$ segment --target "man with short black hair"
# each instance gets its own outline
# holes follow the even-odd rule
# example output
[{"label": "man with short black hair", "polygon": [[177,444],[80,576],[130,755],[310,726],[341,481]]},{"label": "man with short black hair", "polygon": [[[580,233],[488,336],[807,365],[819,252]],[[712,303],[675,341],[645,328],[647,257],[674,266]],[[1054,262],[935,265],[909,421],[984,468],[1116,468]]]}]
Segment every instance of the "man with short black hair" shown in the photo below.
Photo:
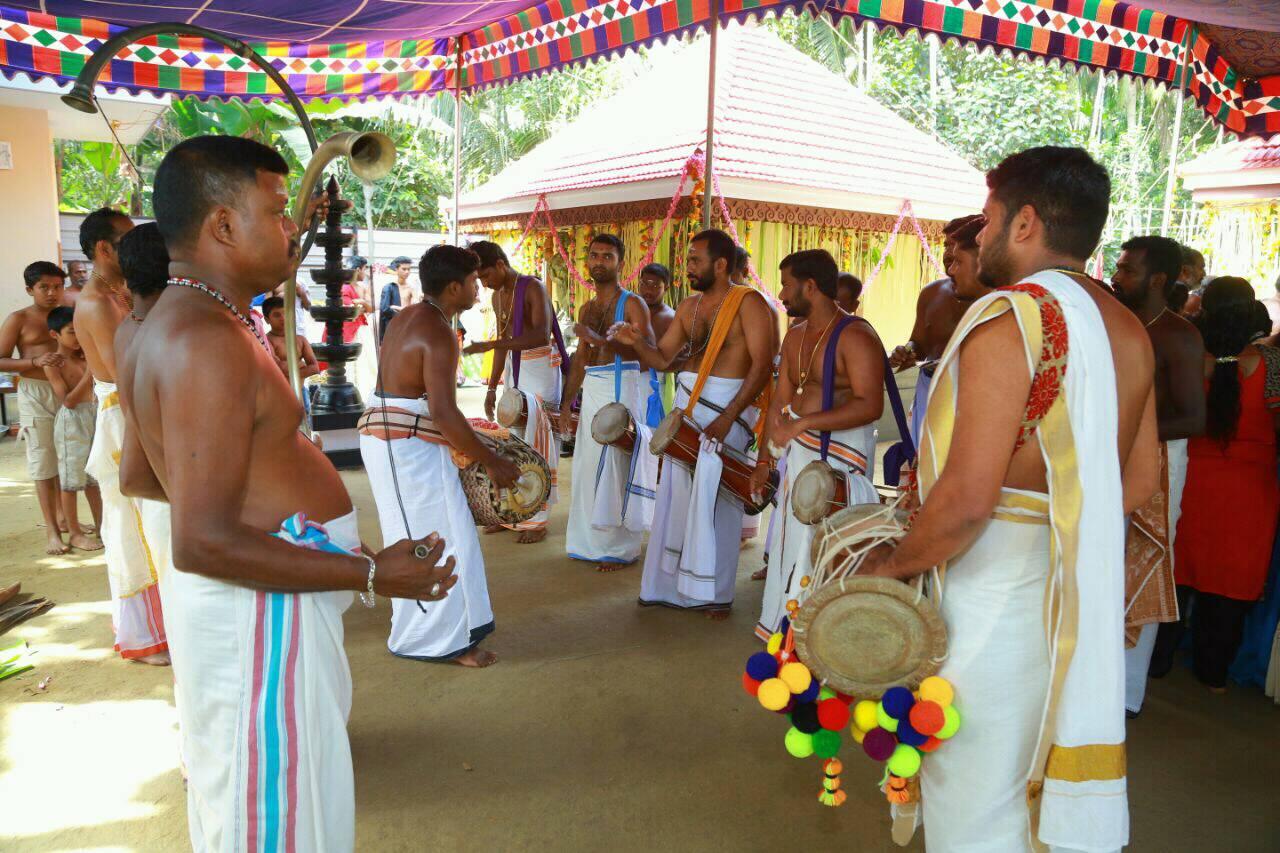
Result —
[{"label": "man with short black hair", "polygon": [[477,303],[479,256],[467,249],[442,244],[426,251],[419,266],[424,300],[403,310],[383,343],[382,383],[360,420],[360,450],[376,503],[385,547],[431,530],[447,538],[446,556],[457,563],[458,582],[446,601],[424,608],[416,601],[400,598],[392,601],[392,626],[387,648],[395,655],[420,661],[451,662],[468,667],[486,667],[498,661],[496,655],[478,646],[495,628],[477,531],[452,453],[458,453],[483,464],[496,486],[509,488],[519,476],[519,468],[484,444],[458,408],[454,378],[460,353],[451,321]]},{"label": "man with short black hair", "polygon": [[768,399],[763,393],[772,376],[777,324],[764,296],[752,288],[731,284],[737,248],[728,233],[713,229],[697,233],[689,243],[686,267],[694,295],[683,301],[662,340],[653,346],[635,325],[618,321],[608,333],[614,343],[634,347],[641,364],[664,371],[677,357],[686,357],[685,369],[677,377],[676,407],[697,425],[703,438],[697,465],[691,470],[667,457],[657,494],[654,519],[641,582],[640,604],[704,610],[714,619],[727,618],[733,602],[744,515],[743,502],[720,495],[720,443],[744,454],[756,431],[756,422]]},{"label": "man with short black hair", "polygon": [[[524,396],[527,415],[523,438],[549,464],[552,480],[551,492],[546,507],[530,519],[508,527],[519,532],[517,543],[530,544],[541,541],[547,536],[547,522],[550,506],[558,501],[556,465],[560,454],[560,441],[551,425],[551,412],[559,412],[561,385],[568,368],[568,357],[549,294],[540,280],[534,276],[521,274],[512,268],[503,249],[491,241],[477,241],[469,247],[480,259],[479,278],[493,293],[492,302],[497,322],[497,335],[494,340],[471,343],[463,352],[468,355],[494,351],[484,406],[486,418],[493,420],[499,382]],[[501,524],[486,528],[486,533],[495,533],[505,528]]]},{"label": "man with short black hair", "polygon": [[[979,237],[979,278],[996,291],[975,302],[950,340],[935,374],[921,441],[918,476],[920,507],[902,540],[868,554],[857,574],[908,580],[942,566],[946,573],[940,608],[948,633],[948,652],[938,674],[952,684],[969,734],[926,756],[920,774],[926,842],[947,849],[1027,850],[1030,842],[1061,850],[1117,851],[1128,842],[1123,674],[1125,516],[1155,493],[1158,473],[1152,351],[1141,321],[1083,272],[1107,220],[1111,186],[1107,172],[1082,149],[1041,146],[1010,156],[987,175],[986,225]],[[903,823],[914,824],[909,804],[895,808]]]},{"label": "man with short black hair", "polygon": [[[641,270],[637,291],[644,300],[650,312],[650,317],[656,340],[660,340],[675,318],[675,311],[666,303],[665,298],[671,283],[671,272],[665,265],[655,262],[647,265]],[[664,413],[670,410],[673,404],[675,392],[674,378],[681,368],[681,362],[677,361],[668,370],[652,374],[650,378],[656,378],[660,387]]]},{"label": "man with short black hair", "polygon": [[[156,172],[152,204],[170,257],[170,280],[122,355],[119,390],[131,403],[131,424],[151,470],[150,482],[131,481],[130,491],[141,497],[167,498],[171,509],[173,569],[164,578],[176,681],[183,686],[178,708],[186,769],[192,846],[199,850],[257,849],[261,845],[300,850],[351,850],[354,846],[354,786],[346,724],[351,698],[350,671],[343,648],[342,614],[358,590],[371,607],[374,592],[393,597],[439,601],[453,584],[452,561],[442,562],[443,543],[433,534],[421,542],[402,542],[373,556],[362,554],[354,509],[342,480],[324,454],[298,429],[304,412],[248,315],[250,300],[286,279],[295,269],[299,246],[286,191],[287,165],[277,152],[252,140],[234,136],[203,136],[186,140],[170,150]],[[209,369],[209,353],[218,353],[217,369]]]},{"label": "man with short black hair", "polygon": [[390,323],[397,313],[415,302],[416,297],[408,280],[413,268],[413,260],[406,256],[399,256],[391,262],[390,267],[394,280],[385,284],[381,292],[379,302],[379,340],[383,339]]},{"label": "man with short black hair", "polygon": [[844,311],[849,314],[856,314],[859,306],[863,285],[862,281],[855,275],[849,272],[840,272],[837,282],[836,304]]},{"label": "man with short black hair", "polygon": [[23,276],[25,288],[33,303],[10,314],[0,326],[0,370],[18,374],[17,392],[22,437],[25,443],[28,476],[34,484],[45,527],[47,554],[61,555],[68,550],[61,537],[58,524],[58,509],[60,490],[58,479],[58,462],[54,439],[54,426],[60,403],[45,373],[46,368],[60,366],[64,359],[57,351],[57,341],[50,337],[48,319],[51,311],[63,304],[65,272],[49,261],[37,261],[25,267]]},{"label": "man with short black hair", "polygon": [[[1128,592],[1137,594],[1126,602],[1130,618],[1126,625],[1128,639],[1136,642],[1125,653],[1125,705],[1128,716],[1137,716],[1143,705],[1148,671],[1156,641],[1158,623],[1174,621],[1179,617],[1174,588],[1174,546],[1187,470],[1187,440],[1204,432],[1206,412],[1204,373],[1205,348],[1197,327],[1168,307],[1168,295],[1182,271],[1182,251],[1178,243],[1162,236],[1137,236],[1124,243],[1111,280],[1115,294],[1143,323],[1155,356],[1154,385],[1162,471],[1159,494],[1132,515],[1128,538],[1137,540],[1130,556]],[[1147,558],[1151,541],[1164,548],[1165,558],[1151,561]],[[1131,620],[1135,616],[1144,620],[1139,626]]]},{"label": "man with short black hair", "polygon": [[[627,517],[633,501],[623,499],[630,494],[629,457],[617,448],[602,446],[591,437],[591,425],[596,413],[608,403],[619,402],[626,406],[635,424],[646,424],[649,398],[633,348],[604,340],[610,325],[621,320],[635,324],[642,338],[653,339],[648,307],[639,296],[620,287],[619,276],[626,248],[616,235],[601,233],[593,236],[588,247],[587,267],[595,287],[592,298],[580,307],[577,325],[578,341],[562,398],[557,428],[565,435],[571,404],[580,388],[582,392],[572,469],[571,505],[566,533],[566,550],[570,558],[594,563],[598,572],[611,572],[636,562],[642,549],[646,525],[635,523],[636,514]],[[645,453],[647,448],[638,441],[634,453]],[[598,504],[603,512],[596,517]]]},{"label": "man with short black hair", "polygon": [[[789,254],[780,264],[782,288],[779,295],[789,317],[799,321],[789,329],[782,345],[777,388],[771,399],[761,446],[782,449],[787,477],[778,494],[780,540],[771,548],[757,636],[766,641],[780,628],[782,618],[793,615],[808,594],[811,580],[810,544],[814,528],[798,520],[791,510],[790,497],[797,475],[816,459],[828,463],[834,476],[845,481],[849,505],[879,501],[873,482],[876,444],[876,422],[883,412],[885,368],[883,343],[868,322],[852,315],[836,302],[840,275],[834,258],[823,249],[809,249]],[[753,488],[762,492],[772,463],[767,454],[761,454],[753,474]]]}]

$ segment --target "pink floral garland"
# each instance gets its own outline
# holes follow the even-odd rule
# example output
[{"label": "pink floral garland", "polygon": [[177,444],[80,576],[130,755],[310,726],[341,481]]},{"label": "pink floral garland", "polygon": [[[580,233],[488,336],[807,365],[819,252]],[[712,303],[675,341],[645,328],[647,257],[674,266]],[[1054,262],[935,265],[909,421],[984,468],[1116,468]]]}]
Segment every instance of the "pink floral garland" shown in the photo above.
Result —
[{"label": "pink floral garland", "polygon": [[921,226],[914,213],[910,200],[904,200],[885,247],[875,267],[865,282],[864,289],[869,289],[882,270],[888,258],[905,217],[910,216],[915,232],[935,270],[941,277],[946,275],[945,268],[940,264],[924,234]]}]

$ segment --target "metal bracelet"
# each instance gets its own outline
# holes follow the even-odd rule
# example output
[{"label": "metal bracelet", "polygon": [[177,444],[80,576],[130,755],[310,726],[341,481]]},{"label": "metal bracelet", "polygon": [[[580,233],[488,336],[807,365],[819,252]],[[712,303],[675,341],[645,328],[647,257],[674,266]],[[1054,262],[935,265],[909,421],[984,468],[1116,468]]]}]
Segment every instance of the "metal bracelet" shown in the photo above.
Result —
[{"label": "metal bracelet", "polygon": [[368,608],[374,608],[376,601],[376,597],[374,591],[374,582],[376,570],[376,563],[373,557],[366,554],[362,554],[368,563],[369,569],[367,580],[367,592],[360,592],[360,598],[363,604]]}]

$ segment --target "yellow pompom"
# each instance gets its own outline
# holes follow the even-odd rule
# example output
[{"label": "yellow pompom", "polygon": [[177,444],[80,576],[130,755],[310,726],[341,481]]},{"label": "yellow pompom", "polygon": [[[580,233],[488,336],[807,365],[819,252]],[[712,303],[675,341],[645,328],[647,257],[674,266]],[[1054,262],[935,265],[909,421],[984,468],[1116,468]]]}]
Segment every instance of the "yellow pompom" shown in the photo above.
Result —
[{"label": "yellow pompom", "polygon": [[791,698],[791,692],[786,683],[781,678],[772,678],[761,682],[757,692],[758,701],[766,709],[772,711],[778,711],[786,707]]},{"label": "yellow pompom", "polygon": [[766,648],[767,653],[771,655],[776,655],[781,648],[784,638],[782,633],[773,633],[770,637],[767,643]]},{"label": "yellow pompom", "polygon": [[799,694],[808,689],[812,681],[812,675],[807,667],[803,663],[794,662],[783,665],[778,676],[794,694]]},{"label": "yellow pompom", "polygon": [[878,703],[873,700],[861,700],[854,705],[853,717],[855,727],[863,732],[869,731],[877,726],[877,713]]},{"label": "yellow pompom", "polygon": [[862,744],[867,732],[862,731],[855,725],[851,727],[851,734],[853,739],[857,744]]},{"label": "yellow pompom", "polygon": [[950,706],[954,699],[954,689],[948,681],[938,676],[930,676],[922,681],[919,690],[919,698],[924,701],[932,701],[944,707]]}]

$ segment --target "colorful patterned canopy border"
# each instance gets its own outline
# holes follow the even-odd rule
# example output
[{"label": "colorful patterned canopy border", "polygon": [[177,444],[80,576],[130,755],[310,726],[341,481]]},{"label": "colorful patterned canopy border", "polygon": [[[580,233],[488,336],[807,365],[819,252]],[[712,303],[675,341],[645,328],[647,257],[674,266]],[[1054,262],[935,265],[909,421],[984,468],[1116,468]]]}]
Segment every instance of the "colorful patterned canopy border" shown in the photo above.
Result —
[{"label": "colorful patterned canopy border", "polygon": [[[791,12],[815,14],[956,41],[1028,57],[1067,62],[1171,85],[1181,84],[1182,44],[1190,41],[1188,91],[1198,104],[1231,133],[1247,136],[1280,132],[1280,75],[1250,81],[1239,76],[1207,37],[1183,19],[1111,0],[847,0],[817,4],[795,0],[721,0],[721,20],[737,20]],[[438,93],[456,87],[454,51],[461,47],[461,88],[466,93],[619,53],[705,27],[711,15],[711,0],[548,0],[453,39],[391,40],[344,43],[249,42],[253,48],[269,60],[304,98],[349,99]],[[130,46],[110,63],[100,82],[115,89],[181,92],[204,97],[275,97],[280,95],[265,75],[221,46],[198,38],[156,36]],[[0,6],[0,72],[73,79],[98,44],[121,28],[88,18],[60,17]]]}]

